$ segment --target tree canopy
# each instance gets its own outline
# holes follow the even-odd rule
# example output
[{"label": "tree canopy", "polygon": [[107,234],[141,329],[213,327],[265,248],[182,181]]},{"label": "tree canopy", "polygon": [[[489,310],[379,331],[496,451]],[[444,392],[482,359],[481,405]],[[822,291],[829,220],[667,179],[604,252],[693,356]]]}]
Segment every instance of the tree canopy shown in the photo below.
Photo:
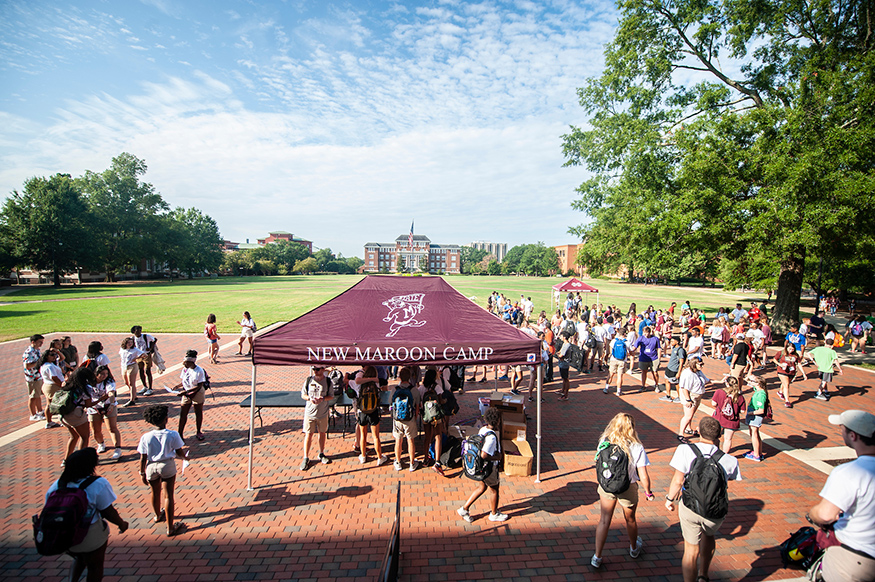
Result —
[{"label": "tree canopy", "polygon": [[773,323],[779,330],[798,315],[801,285],[810,280],[820,258],[832,269],[871,273],[875,224],[869,219],[875,206],[875,60],[873,56],[875,5],[871,1],[803,3],[794,1],[728,0],[621,0],[621,20],[613,40],[605,49],[605,71],[578,91],[581,104],[589,115],[588,127],[574,127],[563,138],[567,165],[584,165],[593,175],[579,187],[573,206],[589,215],[593,222],[569,229],[586,242],[578,260],[593,272],[623,264],[649,273],[669,276],[718,275],[731,287],[748,284],[779,287]]},{"label": "tree canopy", "polygon": [[507,253],[501,265],[503,274],[516,273],[539,276],[546,275],[558,270],[558,256],[554,248],[545,246],[542,241],[535,244],[518,245],[511,248]]}]

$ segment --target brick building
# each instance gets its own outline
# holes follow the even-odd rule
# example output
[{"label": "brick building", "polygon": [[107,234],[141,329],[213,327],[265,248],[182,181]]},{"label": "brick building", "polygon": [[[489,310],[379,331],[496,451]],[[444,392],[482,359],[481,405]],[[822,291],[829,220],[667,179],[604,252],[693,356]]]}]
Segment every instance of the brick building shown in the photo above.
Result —
[{"label": "brick building", "polygon": [[576,276],[583,276],[586,270],[581,266],[576,264],[578,250],[583,247],[582,242],[581,244],[559,245],[554,247],[558,256],[559,271],[562,275],[572,270]]},{"label": "brick building", "polygon": [[414,235],[411,246],[407,235],[401,235],[392,243],[381,243],[369,242],[364,247],[364,264],[362,268],[363,272],[377,272],[381,270],[386,270],[390,272],[425,272],[421,267],[424,258],[427,262],[427,273],[439,273],[456,274],[460,273],[461,260],[460,255],[461,247],[457,245],[436,244],[431,242],[429,238],[423,235]]}]

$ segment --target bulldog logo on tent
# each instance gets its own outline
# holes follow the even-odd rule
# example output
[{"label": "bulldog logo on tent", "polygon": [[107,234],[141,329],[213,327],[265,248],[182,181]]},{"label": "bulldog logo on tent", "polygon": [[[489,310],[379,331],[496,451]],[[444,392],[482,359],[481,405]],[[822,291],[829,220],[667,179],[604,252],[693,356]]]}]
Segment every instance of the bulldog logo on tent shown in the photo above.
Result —
[{"label": "bulldog logo on tent", "polygon": [[397,332],[402,328],[407,327],[422,327],[426,322],[425,320],[419,321],[414,318],[423,310],[423,299],[425,294],[408,294],[410,295],[395,296],[382,303],[389,309],[389,314],[382,320],[385,322],[392,322],[390,326],[390,332],[386,334],[386,337],[394,337]]}]

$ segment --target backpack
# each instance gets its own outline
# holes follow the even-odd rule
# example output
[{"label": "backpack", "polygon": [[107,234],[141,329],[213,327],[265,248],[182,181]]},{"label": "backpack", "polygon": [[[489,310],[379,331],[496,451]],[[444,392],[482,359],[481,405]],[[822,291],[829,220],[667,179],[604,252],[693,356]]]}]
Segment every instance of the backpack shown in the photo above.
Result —
[{"label": "backpack", "polygon": [[804,569],[808,569],[819,554],[816,538],[817,531],[814,528],[806,526],[798,530],[793,534],[779,546],[780,555],[784,568],[791,564],[800,566]]},{"label": "backpack", "polygon": [[597,341],[592,333],[591,332],[585,341],[585,345],[588,349],[592,349],[596,347]]},{"label": "backpack", "polygon": [[721,410],[721,414],[729,421],[734,421],[738,420],[738,412],[735,407],[735,402],[727,397],[724,401],[723,406]]},{"label": "backpack", "polygon": [[89,476],[76,488],[60,487],[49,495],[41,514],[32,516],[35,546],[39,554],[45,556],[60,555],[83,541],[90,527],[93,513],[89,512],[89,504],[85,489],[99,478],[95,476]]},{"label": "backpack", "polygon": [[358,402],[360,411],[366,414],[372,414],[378,409],[379,403],[379,390],[376,383],[372,381],[370,381],[363,384],[360,393]]},{"label": "backpack", "polygon": [[596,465],[597,480],[602,489],[608,493],[619,494],[628,490],[631,481],[628,470],[629,460],[625,451],[618,445],[603,441],[599,446],[595,461]]},{"label": "backpack", "polygon": [[718,462],[723,455],[722,451],[718,449],[709,457],[705,457],[696,445],[688,443],[695,453],[696,457],[693,461],[689,473],[685,476],[682,494],[682,499],[685,506],[695,513],[707,519],[715,520],[724,518],[728,511],[728,487],[726,473]]},{"label": "backpack", "polygon": [[446,366],[446,369],[449,369],[450,373],[449,383],[450,385],[450,390],[453,392],[463,389],[464,383],[464,376],[465,370],[464,366]]},{"label": "backpack", "polygon": [[[440,462],[443,467],[454,468],[462,467],[462,441],[456,437],[451,435],[443,435],[442,444],[442,453],[440,457]],[[434,451],[431,452],[433,456]]]},{"label": "backpack", "polygon": [[481,454],[485,440],[485,435],[475,434],[466,438],[462,446],[462,465],[465,476],[476,481],[482,481],[490,475],[493,469],[493,463],[482,458]]},{"label": "backpack", "polygon": [[443,410],[441,406],[436,392],[433,387],[427,390],[423,396],[423,411],[422,422],[428,424],[433,424],[441,420],[444,416]]},{"label": "backpack", "polygon": [[410,389],[398,387],[394,393],[392,398],[393,404],[392,413],[393,419],[400,421],[410,421],[413,417],[412,394]]},{"label": "backpack", "polygon": [[76,408],[79,400],[77,392],[66,387],[62,387],[54,394],[49,405],[50,411],[53,415],[59,415],[63,416],[73,412]]},{"label": "backpack", "polygon": [[614,341],[612,349],[612,357],[617,360],[624,361],[627,356],[627,346],[625,341],[621,339],[618,339]]},{"label": "backpack", "polygon": [[456,415],[460,409],[456,398],[452,391],[444,391],[443,395],[444,401],[442,405],[441,405],[444,416],[448,417]]},{"label": "backpack", "polygon": [[334,397],[340,396],[343,391],[343,373],[335,368],[329,373],[327,377],[329,382],[329,387]]},{"label": "backpack", "polygon": [[857,336],[862,336],[863,334],[863,327],[861,322],[857,321],[856,321],[852,324],[851,329],[851,331],[852,335]]}]

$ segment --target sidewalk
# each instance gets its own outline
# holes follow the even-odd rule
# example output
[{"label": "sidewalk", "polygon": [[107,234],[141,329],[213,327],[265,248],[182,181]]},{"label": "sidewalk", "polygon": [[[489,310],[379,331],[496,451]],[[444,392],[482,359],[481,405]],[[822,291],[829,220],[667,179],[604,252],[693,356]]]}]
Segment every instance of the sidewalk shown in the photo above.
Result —
[{"label": "sidewalk", "polygon": [[[176,486],[177,513],[189,530],[171,539],[149,521],[148,489],[137,481],[136,441],[147,428],[141,417],[145,405],[158,402],[171,404],[171,429],[177,424],[178,399],[160,391],[136,407],[120,410],[125,456],[115,465],[103,454],[98,472],[111,482],[118,497],[115,505],[132,528],[120,536],[112,525],[106,564],[106,580],[127,582],[289,579],[349,580],[372,579],[379,570],[394,515],[394,491],[399,480],[402,484],[402,580],[630,580],[653,582],[680,579],[681,538],[676,514],[669,514],[661,502],[641,502],[638,520],[646,551],[637,561],[629,557],[621,513],[616,514],[608,537],[602,572],[588,570],[599,512],[593,461],[598,435],[613,415],[621,411],[633,414],[648,453],[657,501],[665,495],[672,472],[667,465],[678,443],[675,438],[681,405],[660,402],[650,386],[646,392],[631,391],[637,379],[627,375],[625,396],[601,393],[605,374],[573,375],[569,402],[557,401],[558,381],[547,385],[544,392],[541,484],[532,477],[501,477],[501,508],[511,519],[498,525],[487,520],[488,503],[485,496],[471,508],[476,521],[468,525],[456,513],[475,485],[452,469],[445,478],[428,469],[394,472],[391,463],[378,468],[371,453],[369,463],[360,465],[349,435],[341,439],[342,420],[331,428],[326,451],[334,462],[301,472],[301,409],[263,409],[264,426],[255,425],[254,491],[246,491],[249,410],[238,405],[249,394],[252,369],[248,359],[233,356],[236,346],[223,346],[219,366],[207,365],[216,399],[207,396],[203,443],[193,440],[193,416],[186,427],[193,461]],[[763,428],[782,449],[767,445],[765,463],[740,460],[743,481],[730,483],[730,513],[719,534],[711,575],[713,581],[801,580],[801,571],[782,568],[776,546],[805,523],[804,512],[816,501],[830,464],[804,462],[787,451],[799,451],[841,463],[843,446],[837,427],[827,424],[826,416],[850,407],[875,411],[875,402],[864,396],[873,389],[875,375],[848,367],[829,403],[815,400],[816,378],[793,384],[802,401],[792,409],[775,408],[775,420]],[[6,580],[61,582],[70,563],[63,557],[39,557],[33,548],[30,516],[40,510],[46,489],[59,475],[65,429],[39,429],[0,447],[0,567]],[[0,345],[0,393],[10,405],[0,411],[0,432],[5,435],[28,427],[20,374],[22,341]],[[304,378],[304,368],[257,368],[258,389],[297,390]],[[159,340],[168,365],[176,364],[189,346],[205,351],[201,334],[161,335]],[[492,384],[469,385],[460,399],[460,420],[477,416],[477,398],[491,393]],[[739,432],[733,452],[738,458],[750,449],[749,439]],[[706,374],[719,380],[726,365],[707,359]],[[385,417],[381,429],[384,451],[391,448],[390,423]],[[117,361],[115,338],[101,334],[109,356]],[[156,379],[155,387],[176,382],[178,371]],[[528,423],[528,442],[536,449],[534,419]],[[765,374],[772,389],[778,384],[772,368]],[[82,347],[90,338],[78,333],[73,342]]]}]

